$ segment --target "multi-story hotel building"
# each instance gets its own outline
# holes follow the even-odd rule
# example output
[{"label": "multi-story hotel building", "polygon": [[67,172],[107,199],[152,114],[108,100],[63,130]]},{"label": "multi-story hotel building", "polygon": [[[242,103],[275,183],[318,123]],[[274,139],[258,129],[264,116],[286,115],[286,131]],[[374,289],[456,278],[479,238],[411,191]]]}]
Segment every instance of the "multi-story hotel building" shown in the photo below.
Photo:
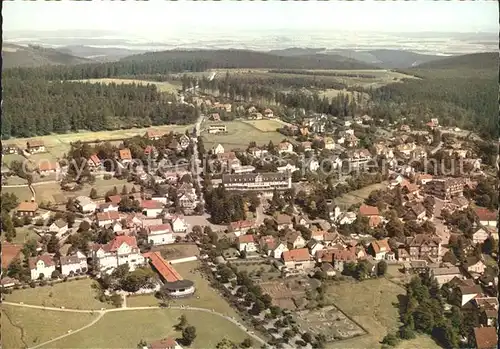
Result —
[{"label": "multi-story hotel building", "polygon": [[291,172],[286,172],[284,173],[257,173],[235,174],[226,174],[222,176],[222,183],[227,190],[254,191],[273,191],[274,189],[281,190],[286,190],[292,188]]}]

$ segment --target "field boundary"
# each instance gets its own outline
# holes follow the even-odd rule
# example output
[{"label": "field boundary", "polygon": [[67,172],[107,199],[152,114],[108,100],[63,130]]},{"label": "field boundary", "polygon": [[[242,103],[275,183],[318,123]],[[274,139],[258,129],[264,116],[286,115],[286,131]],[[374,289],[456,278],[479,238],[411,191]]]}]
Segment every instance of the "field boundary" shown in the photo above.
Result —
[{"label": "field boundary", "polygon": [[26,347],[27,348],[29,347],[25,341],[25,333],[23,328],[19,326],[14,324],[7,313],[8,312],[3,311],[2,312],[1,316],[5,316],[10,324],[15,328],[19,329],[21,332],[21,341]]}]

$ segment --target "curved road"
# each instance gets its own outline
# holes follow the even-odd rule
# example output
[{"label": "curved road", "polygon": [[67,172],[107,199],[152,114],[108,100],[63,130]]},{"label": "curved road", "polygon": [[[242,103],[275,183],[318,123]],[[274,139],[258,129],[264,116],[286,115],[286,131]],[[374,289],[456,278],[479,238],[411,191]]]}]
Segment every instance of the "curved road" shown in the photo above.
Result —
[{"label": "curved road", "polygon": [[101,310],[84,310],[49,307],[8,302],[3,301],[3,304],[22,307],[65,312],[84,313],[97,313],[100,315],[90,323],[78,329],[32,347],[29,349],[35,349],[56,341],[84,330],[94,325],[107,313],[125,311],[161,309],[189,310],[194,311],[200,311],[213,314],[224,318],[237,326],[255,340],[261,344],[267,344],[266,342],[256,335],[248,330],[245,326],[233,318],[211,310],[203,308],[192,307],[184,306],[185,307],[177,306],[161,307],[157,306],[124,308],[120,308]]}]

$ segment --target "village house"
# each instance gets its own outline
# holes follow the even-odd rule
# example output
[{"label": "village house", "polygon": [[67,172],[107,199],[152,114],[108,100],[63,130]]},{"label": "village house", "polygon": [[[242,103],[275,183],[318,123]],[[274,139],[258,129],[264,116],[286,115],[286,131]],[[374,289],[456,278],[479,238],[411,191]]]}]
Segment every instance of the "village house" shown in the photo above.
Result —
[{"label": "village house", "polygon": [[466,285],[458,286],[457,289],[457,294],[459,298],[460,300],[461,298],[461,306],[465,305],[475,298],[479,296],[482,296],[482,290],[480,286],[476,284],[472,283],[472,285]]},{"label": "village house", "polygon": [[473,244],[481,244],[488,239],[490,235],[488,231],[485,229],[481,227],[472,234],[472,240]]},{"label": "village house", "polygon": [[220,114],[218,113],[212,113],[211,115],[210,113],[209,120],[211,120],[216,122],[220,122],[221,121]]},{"label": "village house", "polygon": [[347,157],[346,158],[350,165],[350,166],[355,167],[361,167],[367,164],[372,158],[370,152],[366,149],[357,149],[355,150],[350,150],[346,152]]},{"label": "village house", "polygon": [[96,211],[97,207],[96,203],[90,198],[86,196],[79,196],[74,199],[75,206],[79,212],[86,214],[87,213],[93,213]]},{"label": "village house", "polygon": [[75,274],[84,273],[88,270],[87,260],[85,255],[81,252],[77,250],[77,253],[69,256],[60,256],[60,264],[61,274],[64,276],[71,276]]},{"label": "village house", "polygon": [[49,232],[51,233],[55,233],[56,237],[60,238],[61,237],[68,231],[68,223],[65,221],[61,219],[59,219],[55,221],[49,226]]},{"label": "village house", "polygon": [[292,173],[300,169],[295,166],[295,165],[288,164],[284,166],[277,167],[277,171],[280,173],[283,173],[288,172]]},{"label": "village house", "polygon": [[26,202],[22,202],[17,206],[16,210],[16,214],[19,216],[28,216],[32,217],[35,216],[38,209],[38,204],[35,202],[30,202],[24,201]]},{"label": "village house", "polygon": [[413,237],[407,238],[406,246],[410,256],[410,260],[425,260],[429,258],[435,260],[439,260],[441,255],[441,239],[437,236],[426,234],[418,234]]},{"label": "village house", "polygon": [[156,246],[161,245],[170,244],[175,242],[175,237],[174,239],[172,228],[170,224],[162,224],[158,225],[154,225],[148,226],[147,231],[147,239],[149,243]]},{"label": "village house", "polygon": [[419,173],[415,174],[415,182],[419,185],[425,185],[429,182],[433,180],[433,176],[429,174],[425,173]]},{"label": "village house", "polygon": [[236,237],[246,234],[248,230],[252,229],[255,223],[254,221],[248,220],[239,220],[241,221],[231,222],[228,226],[228,231],[234,233]]},{"label": "village house", "polygon": [[386,259],[386,255],[391,251],[391,249],[386,238],[382,240],[378,240],[371,242],[368,250],[375,260],[381,260]]},{"label": "village house", "polygon": [[283,252],[288,251],[288,249],[285,243],[274,237],[269,235],[270,236],[265,236],[261,238],[259,243],[262,251],[267,251],[267,255],[272,257],[276,259],[281,259],[282,257]]},{"label": "village house", "polygon": [[45,279],[50,279],[53,273],[56,269],[56,265],[51,255],[46,254],[35,257],[30,257],[28,260],[29,267],[32,280]]},{"label": "village house", "polygon": [[187,149],[191,143],[191,141],[189,137],[185,134],[183,134],[179,136],[178,141],[181,147],[181,149]]},{"label": "village house", "polygon": [[182,349],[182,347],[177,343],[175,339],[171,337],[166,338],[151,342],[146,347],[140,348],[143,349]]},{"label": "village house", "polygon": [[14,144],[8,144],[4,143],[0,146],[2,146],[2,154],[13,154],[18,152],[18,147]]},{"label": "village house", "polygon": [[435,268],[430,268],[430,273],[431,277],[435,278],[439,286],[441,286],[451,281],[452,279],[457,278],[463,280],[464,278],[460,271],[458,267],[439,267]]},{"label": "village house", "polygon": [[144,265],[145,259],[140,252],[139,247],[138,249],[136,238],[132,236],[121,235],[116,237],[108,243],[103,245],[101,244],[95,244],[92,248],[92,258],[96,261],[98,269],[102,272],[110,273],[111,272],[120,265],[124,264],[128,264],[131,272],[138,267]]},{"label": "village house", "polygon": [[90,170],[93,171],[94,171],[100,168],[102,163],[101,162],[101,161],[97,155],[98,154],[92,154],[87,161],[87,164]]},{"label": "village house", "polygon": [[477,278],[485,272],[486,266],[486,265],[482,259],[483,258],[478,258],[475,256],[471,256],[466,259],[466,260],[462,265],[463,269],[473,278]]},{"label": "village house", "polygon": [[406,156],[409,156],[415,150],[416,146],[416,144],[414,143],[407,143],[405,144],[401,144],[396,147],[396,150],[400,153]]},{"label": "village house", "polygon": [[474,331],[476,346],[477,349],[494,349],[498,348],[498,342],[497,327],[479,327],[474,329]]},{"label": "village house", "polygon": [[286,141],[283,141],[278,144],[278,149],[280,154],[287,153],[293,153],[293,146],[290,142]]},{"label": "village house", "polygon": [[480,224],[484,226],[490,226],[497,227],[497,211],[491,211],[485,208],[477,207],[473,210],[478,218]]},{"label": "village house", "polygon": [[324,244],[322,242],[311,239],[306,245],[309,250],[309,251],[312,256],[316,255],[317,252],[325,249],[326,248]]},{"label": "village house", "polygon": [[101,212],[112,212],[110,211],[118,212],[119,207],[118,205],[111,202],[105,202],[107,203],[103,203],[98,206],[98,211]]},{"label": "village house", "polygon": [[359,210],[359,214],[362,216],[368,217],[373,216],[379,216],[380,214],[378,208],[375,206],[371,206],[364,204],[360,206]]},{"label": "village house", "polygon": [[221,165],[221,169],[224,170],[229,170],[234,166],[241,166],[241,162],[237,157],[235,153],[236,152],[223,152],[225,153],[221,153],[217,154],[217,161],[219,161]]},{"label": "village house", "polygon": [[345,146],[352,148],[357,147],[359,144],[359,138],[357,138],[354,134],[350,134],[346,136],[344,142]]},{"label": "village house", "polygon": [[173,232],[178,234],[181,233],[185,233],[188,229],[188,225],[186,221],[182,216],[177,215],[171,218],[171,220],[172,228]]},{"label": "village house", "polygon": [[417,223],[422,223],[425,219],[426,221],[426,210],[424,206],[420,203],[419,202],[415,203],[410,203],[406,205],[406,211],[404,215],[404,219],[408,221],[413,220],[417,221]]},{"label": "village house", "polygon": [[232,173],[238,174],[249,173],[250,173],[254,172],[256,168],[254,166],[250,165],[243,166],[239,165],[235,164],[237,165],[232,165]]},{"label": "village house", "polygon": [[214,125],[209,125],[208,130],[209,134],[225,133],[227,132],[227,126],[222,124],[212,124]]},{"label": "village house", "polygon": [[97,223],[99,227],[104,227],[108,225],[110,225],[114,223],[120,219],[120,214],[116,211],[109,211],[107,212],[98,212],[96,215],[97,219]]},{"label": "village house", "polygon": [[151,145],[147,145],[144,150],[144,154],[145,156],[150,157],[154,159],[157,158],[158,154],[158,153],[157,149],[153,146]]},{"label": "village house", "polygon": [[242,235],[237,238],[237,242],[238,250],[241,252],[245,251],[245,252],[249,253],[258,251],[257,250],[257,245],[252,234],[245,234],[247,235]]},{"label": "village house", "polygon": [[212,151],[213,154],[221,154],[225,152],[224,147],[220,144],[219,144],[213,148]]},{"label": "village house", "polygon": [[60,170],[60,166],[58,162],[41,161],[38,166],[38,171],[41,176],[46,176],[52,174],[58,173]]},{"label": "village house", "polygon": [[274,114],[272,110],[268,108],[266,109],[265,109],[263,113],[266,118],[273,118],[274,116]]},{"label": "village house", "polygon": [[425,192],[430,195],[434,196],[442,200],[450,200],[455,197],[463,195],[464,183],[463,179],[459,178],[447,178],[445,179],[433,179],[425,184]]},{"label": "village house", "polygon": [[480,322],[482,325],[496,327],[498,324],[498,315],[499,303],[497,297],[484,297],[478,296],[473,299],[472,303],[478,308],[481,313],[480,318]]},{"label": "village house", "polygon": [[279,230],[287,228],[290,229],[293,227],[293,223],[292,218],[290,215],[284,214],[278,214],[274,220],[275,224],[277,225],[277,229]]},{"label": "village house", "polygon": [[130,149],[127,148],[119,150],[119,158],[122,164],[124,165],[131,162],[132,160]]},{"label": "village house", "polygon": [[39,140],[31,140],[27,142],[27,150],[30,154],[41,153],[46,151],[46,149],[43,141]]},{"label": "village house", "polygon": [[166,134],[164,132],[153,129],[149,129],[144,136],[150,140],[158,140]]},{"label": "village house", "polygon": [[324,137],[323,139],[324,145],[324,149],[330,150],[334,150],[335,148],[335,143],[332,137]]},{"label": "village house", "polygon": [[153,200],[142,200],[140,205],[141,207],[142,213],[147,217],[155,218],[159,216],[162,213],[163,209],[163,204],[157,201]]},{"label": "village house", "polygon": [[300,233],[298,232],[290,232],[285,236],[287,244],[290,250],[305,247],[307,243]]},{"label": "village house", "polygon": [[310,269],[314,267],[315,263],[312,259],[307,248],[302,248],[300,249],[291,250],[283,252],[282,257],[285,267],[289,269],[297,269],[301,270]]}]

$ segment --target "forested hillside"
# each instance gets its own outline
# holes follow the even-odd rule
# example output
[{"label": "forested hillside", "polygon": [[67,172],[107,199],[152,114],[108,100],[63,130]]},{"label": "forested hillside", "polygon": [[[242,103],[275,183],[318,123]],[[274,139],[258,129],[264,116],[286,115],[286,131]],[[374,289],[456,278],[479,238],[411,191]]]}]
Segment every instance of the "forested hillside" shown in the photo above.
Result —
[{"label": "forested hillside", "polygon": [[171,103],[175,99],[159,92],[154,85],[134,85],[98,84],[67,82],[53,82],[32,79],[24,80],[10,78],[3,81],[4,95],[2,115],[2,138],[7,139],[11,137],[29,137],[54,133],[63,133],[85,129],[94,131],[136,127],[143,127],[162,124],[186,124],[193,123],[196,118],[197,111],[192,107]]},{"label": "forested hillside", "polygon": [[198,72],[218,68],[254,68],[285,69],[373,69],[373,66],[343,57],[331,55],[310,55],[298,57],[284,57],[253,51],[231,50],[208,50],[206,51],[175,51],[153,52],[127,57],[118,62],[111,62],[95,64],[84,64],[76,66],[66,66],[46,67],[35,69],[10,69],[4,72],[4,76],[27,78],[37,77],[49,80],[74,80],[98,78],[122,77],[140,75],[177,73],[187,71]]},{"label": "forested hillside", "polygon": [[397,109],[404,109],[406,114],[412,114],[423,120],[427,119],[432,115],[439,118],[441,124],[457,126],[463,128],[477,131],[481,136],[493,139],[498,138],[498,55],[488,53],[482,53],[457,57],[430,63],[417,68],[405,71],[405,73],[420,77],[421,79],[408,80],[401,84],[390,84],[372,92],[374,101],[389,114],[397,112]]},{"label": "forested hillside", "polygon": [[2,68],[6,69],[14,67],[36,67],[50,65],[66,65],[79,64],[91,62],[91,60],[75,56],[68,53],[58,51],[54,49],[32,45],[28,46],[24,46],[8,43],[4,43],[2,49]]}]

